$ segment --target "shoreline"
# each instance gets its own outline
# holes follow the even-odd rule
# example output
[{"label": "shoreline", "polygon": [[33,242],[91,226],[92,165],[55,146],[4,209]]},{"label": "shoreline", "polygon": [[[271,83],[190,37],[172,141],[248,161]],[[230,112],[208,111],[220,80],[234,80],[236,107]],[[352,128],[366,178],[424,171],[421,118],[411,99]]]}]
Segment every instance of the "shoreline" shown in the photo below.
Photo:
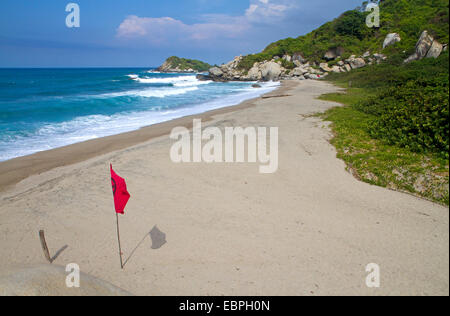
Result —
[{"label": "shoreline", "polygon": [[203,113],[186,116],[164,122],[142,127],[140,129],[124,133],[98,138],[48,150],[38,152],[30,155],[14,158],[6,161],[0,162],[0,192],[3,192],[27,178],[56,168],[70,165],[85,161],[91,158],[133,146],[170,133],[173,128],[180,126],[192,129],[192,119],[199,118],[205,122],[209,121],[216,115],[232,112],[254,106],[256,101],[262,99],[275,93],[279,94],[288,91],[294,85],[288,81],[281,81],[280,86],[273,90],[258,97],[246,100],[238,104],[204,112]]},{"label": "shoreline", "polygon": [[[64,266],[70,263],[78,264],[82,272],[136,295],[175,295],[179,296],[220,295],[244,296],[261,294],[268,295],[448,295],[449,208],[410,195],[361,182],[345,169],[345,163],[336,157],[337,151],[329,142],[332,136],[329,124],[311,114],[325,111],[340,104],[316,99],[321,94],[337,92],[339,88],[323,81],[286,82],[281,89],[267,95],[281,97],[252,99],[240,105],[201,115],[213,119],[204,125],[222,128],[229,126],[279,126],[279,168],[275,174],[260,174],[256,163],[174,163],[168,156],[174,141],[165,136],[152,139],[134,146],[130,144],[169,130],[170,124],[193,123],[187,118],[139,131],[69,146],[65,158],[61,148],[45,153],[52,161],[46,166],[43,158],[35,159],[37,166],[48,167],[57,160],[69,163],[71,159],[93,158],[30,177],[1,195],[0,214],[4,220],[0,226],[0,284],[16,267],[35,267],[45,263],[37,232],[45,229],[50,255],[58,254],[53,264]],[[111,161],[125,180],[131,197],[124,215],[120,217],[122,249],[126,265],[122,270],[117,256],[116,220],[114,213],[108,169]],[[370,263],[378,264],[382,272],[382,285],[380,289],[368,288],[365,283],[367,278],[366,267]],[[149,233],[155,226],[166,235],[167,243],[158,249],[152,249],[153,241]],[[58,281],[42,290],[47,293],[58,286]],[[120,145],[127,148],[102,155]]]}]

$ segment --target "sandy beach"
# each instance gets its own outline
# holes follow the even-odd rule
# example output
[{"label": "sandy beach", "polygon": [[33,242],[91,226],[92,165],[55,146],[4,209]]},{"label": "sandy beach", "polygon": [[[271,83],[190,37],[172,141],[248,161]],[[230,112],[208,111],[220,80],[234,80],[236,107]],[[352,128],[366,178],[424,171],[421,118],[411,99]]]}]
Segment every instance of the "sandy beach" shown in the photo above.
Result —
[{"label": "sandy beach", "polygon": [[[336,87],[322,81],[284,81],[281,88],[268,94],[275,97],[253,99],[236,106],[148,127],[134,132],[98,139],[0,163],[0,276],[15,268],[45,264],[38,236],[39,229],[45,229],[48,245],[53,254],[64,246],[68,246],[55,260],[54,265],[78,264],[83,272],[108,282],[135,295],[449,295],[449,211],[446,207],[406,194],[362,183],[346,171],[344,162],[336,158],[336,151],[329,141],[332,135],[327,123],[311,115],[339,105],[315,99],[321,94],[337,91]],[[191,127],[193,118],[202,118],[204,127],[262,126],[279,128],[279,170],[273,174],[260,174],[255,163],[196,163],[174,164],[170,158],[170,148],[174,142],[168,136],[174,126]],[[125,178],[132,197],[120,221],[122,246],[126,264],[124,270],[120,269],[117,246],[116,225],[109,173],[110,162],[119,175]],[[381,288],[367,288],[365,267],[370,263],[377,263],[381,270]],[[167,235],[167,244],[157,250],[152,249],[148,233],[155,225]]]}]

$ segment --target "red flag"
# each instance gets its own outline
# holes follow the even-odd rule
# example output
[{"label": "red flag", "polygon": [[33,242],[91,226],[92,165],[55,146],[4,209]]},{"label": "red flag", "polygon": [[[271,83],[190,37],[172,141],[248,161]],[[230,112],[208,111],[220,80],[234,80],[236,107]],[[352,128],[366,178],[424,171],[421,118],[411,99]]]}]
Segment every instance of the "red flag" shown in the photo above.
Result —
[{"label": "red flag", "polygon": [[124,210],[127,203],[130,197],[130,194],[128,193],[126,184],[125,180],[116,174],[113,169],[111,163],[110,167],[111,175],[111,181],[114,199],[116,213],[123,214],[124,214]]}]

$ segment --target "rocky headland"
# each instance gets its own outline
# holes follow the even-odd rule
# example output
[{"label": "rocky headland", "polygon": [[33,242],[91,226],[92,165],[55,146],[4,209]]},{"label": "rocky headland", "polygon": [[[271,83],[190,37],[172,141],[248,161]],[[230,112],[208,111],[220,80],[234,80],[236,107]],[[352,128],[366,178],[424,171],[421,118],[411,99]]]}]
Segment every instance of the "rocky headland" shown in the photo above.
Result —
[{"label": "rocky headland", "polygon": [[[377,63],[378,64],[389,59],[386,55],[378,52],[374,53],[367,51],[360,56],[352,55],[344,59],[345,50],[342,48],[334,48],[327,51],[324,55],[321,63],[306,60],[301,52],[290,55],[276,56],[271,59],[260,62],[255,62],[249,70],[240,66],[244,56],[237,56],[231,61],[223,65],[210,68],[208,74],[201,74],[196,77],[201,80],[211,80],[220,82],[233,81],[263,81],[320,79],[325,77],[331,73],[340,73],[347,72],[370,65]],[[414,53],[404,61],[405,63],[426,58],[437,58],[443,51],[447,50],[447,44],[441,44],[437,41],[424,30],[416,44]],[[380,51],[401,41],[400,35],[396,33],[390,33],[384,39],[382,50],[380,46]]]}]

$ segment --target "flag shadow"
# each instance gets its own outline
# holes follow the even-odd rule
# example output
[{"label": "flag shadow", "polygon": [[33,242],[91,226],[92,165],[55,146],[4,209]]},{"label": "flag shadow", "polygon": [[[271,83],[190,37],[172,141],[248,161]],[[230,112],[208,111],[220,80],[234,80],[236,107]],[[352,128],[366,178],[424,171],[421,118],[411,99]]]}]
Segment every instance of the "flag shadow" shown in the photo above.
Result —
[{"label": "flag shadow", "polygon": [[56,252],[54,256],[51,259],[51,263],[53,263],[59,256],[62,252],[68,248],[68,245],[66,245],[64,246]]},{"label": "flag shadow", "polygon": [[149,237],[151,238],[152,244],[151,248],[155,250],[161,248],[166,242],[167,244],[166,238],[166,234],[160,231],[157,227],[158,226],[154,226],[150,232],[146,233],[142,239],[133,250],[127,259],[126,259],[123,264],[123,268],[128,263],[135,253],[139,247],[143,244],[145,240]]}]

